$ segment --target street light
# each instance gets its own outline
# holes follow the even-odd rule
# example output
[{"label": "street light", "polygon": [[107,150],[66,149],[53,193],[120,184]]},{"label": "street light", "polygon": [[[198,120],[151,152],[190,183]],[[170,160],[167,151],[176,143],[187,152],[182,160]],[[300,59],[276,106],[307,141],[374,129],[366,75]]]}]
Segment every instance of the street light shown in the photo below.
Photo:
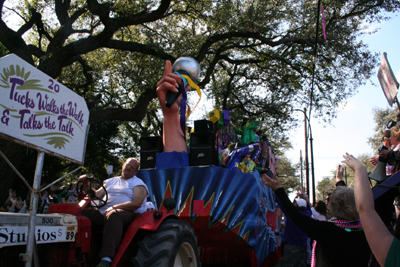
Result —
[{"label": "street light", "polygon": [[[306,141],[306,169],[307,167],[306,173],[307,193],[309,195],[310,195],[309,188],[308,169],[308,157],[307,146],[308,130],[309,132],[310,147],[311,155],[311,165],[312,181],[312,185],[313,203],[314,205],[316,203],[315,186],[314,161],[313,150],[313,142],[311,126],[309,118],[308,118],[306,113],[306,109],[304,107],[304,110],[298,109],[294,109],[294,111],[299,111],[303,113],[304,114],[305,122],[305,127],[306,133],[305,131]],[[307,125],[307,121],[308,123],[308,128]]]},{"label": "street light", "polygon": [[113,171],[113,165],[109,165],[105,168],[107,168],[107,170],[108,177],[109,179]]}]

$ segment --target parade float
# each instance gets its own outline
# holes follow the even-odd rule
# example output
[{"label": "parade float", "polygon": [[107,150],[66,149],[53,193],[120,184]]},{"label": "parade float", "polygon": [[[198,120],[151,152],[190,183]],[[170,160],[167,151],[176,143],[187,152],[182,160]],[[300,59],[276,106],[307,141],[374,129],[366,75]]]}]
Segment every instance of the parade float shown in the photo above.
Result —
[{"label": "parade float", "polygon": [[[189,167],[175,168],[167,162],[158,161],[158,154],[162,153],[161,137],[143,137],[141,141],[141,169],[137,174],[148,186],[151,201],[157,209],[147,211],[136,218],[127,230],[111,266],[205,266],[209,265],[228,266],[268,266],[279,258],[278,247],[280,243],[276,234],[279,227],[273,192],[261,184],[260,171],[274,175],[276,166],[276,159],[271,146],[266,138],[247,144],[239,141],[229,119],[229,112],[213,110],[209,120],[201,120],[196,123],[194,132],[190,134]],[[81,215],[81,210],[89,205],[99,205],[92,191],[81,192],[79,203],[51,204],[46,214],[37,214],[38,194],[81,168],[76,169],[46,186],[40,186],[45,153],[50,154],[83,166],[87,138],[89,113],[84,99],[15,55],[11,54],[0,59],[2,74],[0,82],[2,93],[0,106],[2,117],[1,137],[37,150],[38,155],[33,185],[29,184],[2,152],[1,155],[20,177],[31,192],[30,213],[13,213],[5,212],[0,214],[0,266],[94,266],[98,256],[92,238],[91,220]],[[249,123],[244,123],[243,127],[249,127]],[[154,168],[161,163],[162,168]]]}]

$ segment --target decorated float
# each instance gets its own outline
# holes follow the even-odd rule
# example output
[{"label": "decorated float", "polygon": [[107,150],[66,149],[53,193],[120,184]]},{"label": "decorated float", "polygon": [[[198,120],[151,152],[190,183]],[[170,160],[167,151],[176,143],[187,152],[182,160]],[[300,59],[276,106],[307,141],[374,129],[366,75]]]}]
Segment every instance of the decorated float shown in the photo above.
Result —
[{"label": "decorated float", "polygon": [[[181,220],[189,222],[194,229],[200,251],[200,260],[203,264],[212,263],[224,263],[228,264],[242,263],[246,266],[268,266],[278,260],[280,256],[279,251],[280,241],[279,237],[280,225],[273,191],[262,184],[260,176],[260,172],[265,172],[272,177],[276,171],[276,159],[273,148],[265,136],[248,144],[240,142],[244,137],[235,133],[243,133],[238,128],[236,132],[229,121],[229,111],[225,110],[221,112],[215,110],[210,113],[210,120],[195,121],[194,128],[188,141],[190,166],[182,168],[168,168],[175,163],[161,163],[162,167],[155,160],[162,147],[162,137],[150,137],[141,139],[141,168],[137,174],[148,186],[151,200],[159,210],[163,210],[163,200],[169,198],[174,198],[177,202],[175,212]],[[245,121],[242,128],[248,127],[252,124]]]}]

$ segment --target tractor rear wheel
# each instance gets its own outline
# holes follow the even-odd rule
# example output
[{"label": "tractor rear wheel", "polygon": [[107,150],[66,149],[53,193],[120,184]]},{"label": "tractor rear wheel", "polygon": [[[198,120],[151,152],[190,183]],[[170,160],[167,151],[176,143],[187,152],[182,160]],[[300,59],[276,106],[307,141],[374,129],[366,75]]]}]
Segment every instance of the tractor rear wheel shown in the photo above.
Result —
[{"label": "tractor rear wheel", "polygon": [[141,241],[138,242],[138,251],[136,255],[132,260],[135,267],[150,267],[154,266],[177,267],[200,267],[199,254],[199,250],[197,246],[197,239],[192,228],[189,223],[181,221],[175,218],[171,218],[163,222],[155,232],[148,232]]}]

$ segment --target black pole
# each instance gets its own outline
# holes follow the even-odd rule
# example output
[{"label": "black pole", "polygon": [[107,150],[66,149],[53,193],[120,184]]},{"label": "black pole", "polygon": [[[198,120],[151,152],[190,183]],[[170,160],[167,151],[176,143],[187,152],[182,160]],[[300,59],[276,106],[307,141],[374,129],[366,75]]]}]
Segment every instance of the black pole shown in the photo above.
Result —
[{"label": "black pole", "polygon": [[311,164],[312,180],[312,184],[313,200],[313,204],[314,206],[316,202],[315,187],[315,181],[314,164],[313,147],[313,141],[311,127],[310,125],[310,141],[311,159]]},{"label": "black pole", "polygon": [[[314,166],[313,149],[311,128],[310,121],[312,109],[313,99],[314,84],[315,76],[316,61],[317,55],[318,35],[319,33],[319,20],[320,12],[321,0],[318,0],[317,13],[317,20],[316,31],[315,40],[314,53],[313,62],[312,77],[312,81],[310,99],[310,105],[309,116],[308,121],[310,129],[310,145],[311,153],[312,183],[313,199],[313,203],[314,205],[316,201],[315,197],[315,185]],[[309,182],[307,179],[307,183]]]},{"label": "black pole", "polygon": [[309,170],[308,151],[308,125],[306,112],[306,108],[305,107],[303,112],[304,114],[304,122],[305,128],[304,126],[305,134],[305,159],[306,177],[306,192],[308,196],[310,196],[309,179]]},{"label": "black pole", "polygon": [[303,177],[303,163],[302,152],[300,149],[300,163],[301,173],[300,171],[301,185],[302,189],[304,192]]}]

